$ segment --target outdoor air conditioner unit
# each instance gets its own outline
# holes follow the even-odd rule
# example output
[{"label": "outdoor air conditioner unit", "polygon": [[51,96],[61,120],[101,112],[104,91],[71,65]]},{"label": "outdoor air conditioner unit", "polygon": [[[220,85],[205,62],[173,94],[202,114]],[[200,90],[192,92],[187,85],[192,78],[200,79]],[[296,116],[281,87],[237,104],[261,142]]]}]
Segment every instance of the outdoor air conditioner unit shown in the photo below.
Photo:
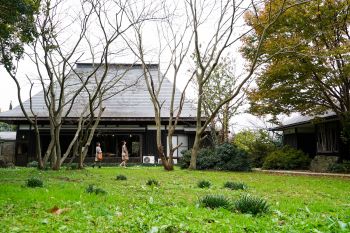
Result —
[{"label": "outdoor air conditioner unit", "polygon": [[[158,159],[158,164],[162,164],[162,163],[161,159]],[[177,159],[173,159],[174,164],[177,164]]]},{"label": "outdoor air conditioner unit", "polygon": [[153,156],[143,156],[143,163],[148,164],[154,164],[155,162],[155,157]]}]

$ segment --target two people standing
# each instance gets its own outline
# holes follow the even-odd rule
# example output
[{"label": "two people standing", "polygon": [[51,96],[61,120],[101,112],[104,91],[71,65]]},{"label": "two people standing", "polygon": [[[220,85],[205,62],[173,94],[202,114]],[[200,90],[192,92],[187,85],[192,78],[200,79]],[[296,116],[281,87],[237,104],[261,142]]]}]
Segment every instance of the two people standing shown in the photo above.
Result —
[{"label": "two people standing", "polygon": [[[92,167],[94,168],[97,164],[98,163],[99,163],[98,167],[101,168],[102,155],[102,151],[101,146],[99,142],[97,142],[96,145],[96,151],[94,163]],[[127,162],[129,159],[128,150],[126,145],[126,141],[123,141],[122,150],[122,161],[120,165],[121,166],[126,167]]]}]

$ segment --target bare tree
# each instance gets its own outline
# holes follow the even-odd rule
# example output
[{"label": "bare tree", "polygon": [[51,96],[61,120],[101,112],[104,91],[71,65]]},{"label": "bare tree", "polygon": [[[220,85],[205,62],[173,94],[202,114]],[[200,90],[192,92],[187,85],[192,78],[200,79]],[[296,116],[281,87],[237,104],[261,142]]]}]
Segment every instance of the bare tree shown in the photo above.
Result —
[{"label": "bare tree", "polygon": [[[175,25],[174,21],[175,17],[179,17],[177,5],[173,4],[167,5],[165,1],[160,3],[158,7],[152,8],[144,4],[141,9],[150,9],[153,13],[154,17],[157,21],[153,23],[157,26],[158,38],[158,51],[156,56],[158,59],[158,64],[160,64],[161,56],[167,52],[170,58],[164,64],[163,73],[159,66],[156,74],[151,71],[147,57],[147,51],[144,46],[144,23],[134,24],[134,40],[125,39],[129,45],[130,49],[141,62],[143,69],[144,79],[153,105],[156,127],[156,133],[157,153],[162,162],[164,169],[169,171],[173,169],[173,159],[174,153],[182,144],[174,145],[172,140],[182,112],[185,101],[185,92],[188,86],[190,79],[188,79],[182,92],[177,89],[179,75],[190,48],[193,33],[190,29],[190,23],[186,17],[181,26]],[[171,77],[172,84],[171,95],[170,99],[163,100],[160,95],[164,86],[164,80],[167,79],[167,75]],[[168,121],[167,132],[169,154],[167,155],[162,142],[162,121],[165,117]],[[128,10],[129,21],[136,22],[135,11],[131,6]],[[169,104],[168,109],[165,109],[164,105],[167,100]],[[168,117],[161,114],[168,114]]]},{"label": "bare tree", "polygon": [[[221,57],[236,44],[246,35],[250,33],[252,29],[246,29],[243,27],[239,27],[245,13],[249,11],[257,12],[264,1],[251,1],[247,5],[247,1],[240,1],[224,0],[220,1],[192,0],[187,0],[186,3],[188,15],[191,19],[192,29],[194,32],[194,61],[195,79],[198,87],[197,100],[197,118],[195,139],[191,155],[190,169],[196,169],[196,162],[200,145],[207,127],[212,121],[223,106],[235,98],[241,93],[242,89],[252,77],[255,71],[259,66],[259,60],[261,52],[261,46],[264,41],[266,33],[280,16],[289,8],[297,4],[302,4],[302,2],[290,3],[287,0],[281,1],[280,9],[276,12],[271,12],[265,20],[260,24],[262,32],[256,43],[256,49],[254,54],[254,58],[246,67],[246,74],[236,84],[234,91],[228,96],[221,101],[212,109],[212,113],[203,121],[203,97],[205,94],[203,87],[212,77],[212,73],[216,68]],[[204,34],[203,24],[209,19],[215,25],[210,33],[206,29]],[[209,40],[203,41],[203,33]]]},{"label": "bare tree", "polygon": [[[56,1],[46,0],[42,2],[41,11],[36,21],[38,36],[31,46],[33,53],[28,55],[35,65],[42,91],[49,118],[51,139],[43,158],[41,153],[40,134],[37,119],[44,115],[32,106],[32,102],[30,98],[30,114],[24,107],[20,97],[20,84],[14,72],[9,73],[17,85],[20,105],[23,112],[30,124],[34,126],[36,137],[36,152],[40,168],[44,168],[49,160],[53,169],[58,170],[69,155],[84,126],[90,127],[88,136],[84,138],[84,148],[81,152],[84,158],[104,109],[103,100],[116,93],[110,90],[123,78],[123,74],[112,81],[107,79],[109,68],[109,59],[112,43],[130,28],[132,24],[123,24],[123,14],[126,1],[115,3],[110,1],[96,0],[85,0],[80,2],[80,11],[76,15],[67,15],[62,8],[67,3],[63,0]],[[78,108],[80,116],[77,121],[77,129],[73,139],[64,154],[61,150],[60,133],[66,118],[72,113],[72,109],[77,106],[76,102],[84,92],[88,96],[88,100],[82,108]],[[80,74],[75,69],[76,62],[83,57],[88,45],[94,63],[88,73]],[[93,30],[99,36],[93,43],[87,35]],[[107,9],[113,3],[114,21],[110,21],[110,14]],[[95,60],[95,52],[91,48],[99,48],[98,55]],[[113,49],[113,55],[117,54],[121,49]],[[119,91],[126,90],[123,86]],[[62,16],[66,18],[63,24]],[[71,17],[71,22],[66,19]],[[79,22],[77,26],[75,22]]]}]

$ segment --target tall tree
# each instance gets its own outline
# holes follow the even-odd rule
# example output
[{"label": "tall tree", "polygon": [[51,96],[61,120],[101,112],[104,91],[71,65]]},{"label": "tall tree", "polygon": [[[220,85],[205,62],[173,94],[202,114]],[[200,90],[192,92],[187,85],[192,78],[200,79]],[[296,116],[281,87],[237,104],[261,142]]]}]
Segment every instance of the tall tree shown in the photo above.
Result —
[{"label": "tall tree", "polygon": [[[44,153],[41,152],[40,133],[37,119],[42,115],[42,110],[33,108],[32,99],[30,98],[30,109],[25,109],[21,97],[21,84],[17,75],[17,69],[4,65],[7,71],[16,84],[17,88],[20,107],[28,121],[34,128],[36,139],[36,153],[40,168],[45,167],[49,159],[53,169],[58,170],[70,153],[81,131],[85,126],[89,127],[87,135],[80,145],[85,148],[81,152],[81,165],[101,116],[104,110],[103,101],[108,97],[104,94],[119,82],[123,75],[109,76],[109,60],[112,43],[132,26],[124,23],[122,9],[126,3],[122,1],[114,4],[107,0],[85,0],[80,3],[77,15],[71,11],[66,9],[62,12],[68,2],[64,0],[53,1],[49,0],[43,0],[40,13],[34,22],[39,36],[34,40],[29,49],[28,56],[33,62],[42,91],[42,95],[48,114],[50,129],[50,142],[47,149]],[[76,112],[78,116],[76,133],[67,150],[62,152],[60,137],[62,127],[71,112],[78,105],[82,106],[82,112]],[[88,72],[78,72],[75,68],[76,62],[89,51],[90,47],[90,58],[93,62]],[[76,102],[82,94],[86,96],[86,100],[83,104]],[[117,54],[125,48],[113,48],[113,55]],[[110,14],[109,10],[113,10],[114,21],[110,21]],[[35,84],[35,80],[30,79],[31,87]],[[92,36],[96,40],[90,40]],[[114,94],[119,93],[115,90]]]},{"label": "tall tree", "polygon": [[[174,169],[173,154],[182,144],[173,145],[173,137],[181,115],[185,100],[185,92],[191,79],[187,79],[187,82],[183,91],[180,92],[177,86],[184,63],[188,53],[193,35],[193,33],[190,29],[189,19],[184,17],[186,13],[179,11],[179,6],[173,3],[169,4],[165,1],[160,1],[158,6],[152,8],[153,4],[147,5],[145,0],[141,9],[148,9],[150,12],[145,13],[153,15],[155,20],[154,24],[157,28],[158,36],[158,51],[155,53],[159,64],[164,53],[169,53],[169,59],[163,62],[163,73],[158,66],[158,72],[154,72],[149,67],[147,59],[149,57],[145,48],[144,28],[145,26],[143,22],[134,25],[134,39],[130,40],[127,37],[126,40],[134,54],[140,61],[143,68],[144,79],[153,106],[156,126],[156,141],[157,153],[165,170],[170,171]],[[166,119],[168,122],[167,129],[168,149],[169,155],[164,149],[162,137],[162,122]],[[165,100],[163,97],[167,75],[172,82],[170,98]],[[136,9],[132,4],[128,12],[130,22],[135,22],[137,18],[135,17]],[[181,18],[183,23],[179,24],[175,21]]]},{"label": "tall tree", "polygon": [[[252,58],[246,66],[246,72],[244,76],[240,78],[231,94],[217,104],[210,115],[203,121],[203,98],[205,94],[203,87],[212,78],[212,74],[219,63],[220,59],[228,50],[233,48],[244,37],[253,31],[252,30],[241,27],[241,21],[244,15],[248,14],[257,15],[262,6],[265,1],[236,1],[228,0],[216,1],[194,0],[186,0],[187,11],[190,18],[191,26],[194,33],[193,48],[194,46],[194,72],[197,88],[198,86],[197,99],[196,133],[191,155],[190,169],[196,169],[196,162],[198,153],[203,136],[208,125],[212,121],[223,106],[239,96],[243,88],[252,77],[256,69],[260,66],[261,49],[266,37],[266,33],[270,31],[271,27],[284,12],[295,5],[302,4],[302,0],[297,3],[286,0],[280,1],[277,7],[272,11],[259,23],[260,33],[255,39],[254,44],[254,50],[252,53]],[[204,22],[209,19],[214,26],[209,29],[204,27]],[[241,30],[235,30],[238,26]],[[271,6],[271,3],[266,4]]]},{"label": "tall tree", "polygon": [[[349,142],[350,138],[350,22],[350,4],[348,0],[327,1],[315,0],[288,10],[284,15],[280,17],[266,34],[266,40],[261,49],[264,58],[274,55],[274,59],[262,60],[265,66],[258,75],[256,87],[249,92],[252,112],[261,115],[271,114],[275,116],[281,113],[289,114],[293,112],[298,112],[311,115],[322,114],[328,111],[332,111],[339,117],[343,129],[342,136],[345,142]],[[263,31],[259,25],[261,20],[265,18],[280,4],[281,0],[271,1],[257,15],[251,14],[246,17],[247,23],[254,29],[254,33],[245,39],[242,51],[248,59],[253,60],[254,44]]]},{"label": "tall tree", "polygon": [[17,1],[0,0],[0,45],[1,49],[0,58],[0,63],[5,64],[12,67],[12,62],[19,59],[23,54],[24,51],[23,46],[24,44],[32,42],[37,35],[34,20],[35,20],[35,16],[38,12],[40,4],[40,0],[15,0]]}]

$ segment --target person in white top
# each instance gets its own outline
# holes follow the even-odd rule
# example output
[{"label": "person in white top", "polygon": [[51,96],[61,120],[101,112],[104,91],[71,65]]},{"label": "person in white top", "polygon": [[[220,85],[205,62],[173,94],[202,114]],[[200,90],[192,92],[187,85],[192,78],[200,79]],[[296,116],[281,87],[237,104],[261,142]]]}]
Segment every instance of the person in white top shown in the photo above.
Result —
[{"label": "person in white top", "polygon": [[126,164],[129,159],[128,152],[126,144],[126,141],[123,141],[122,152],[122,164],[121,162],[120,166],[126,167]]},{"label": "person in white top", "polygon": [[100,144],[98,141],[96,144],[96,151],[94,163],[92,167],[94,168],[96,165],[98,161],[99,163],[98,167],[101,168],[102,152],[102,148],[101,150]]}]

